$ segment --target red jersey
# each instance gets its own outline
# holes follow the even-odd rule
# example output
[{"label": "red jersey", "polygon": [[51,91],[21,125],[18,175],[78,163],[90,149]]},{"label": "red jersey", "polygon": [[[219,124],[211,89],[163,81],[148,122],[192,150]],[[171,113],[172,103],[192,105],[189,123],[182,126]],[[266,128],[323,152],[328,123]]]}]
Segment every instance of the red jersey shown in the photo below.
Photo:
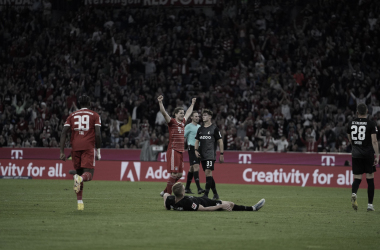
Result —
[{"label": "red jersey", "polygon": [[172,149],[179,152],[184,152],[184,135],[186,119],[185,120],[184,118],[182,122],[178,122],[176,119],[172,118],[168,124],[169,130],[169,139],[168,150]]},{"label": "red jersey", "polygon": [[91,110],[83,108],[69,115],[64,125],[65,126],[71,126],[71,143],[73,151],[78,151],[91,149],[95,148],[95,126],[101,126],[101,122],[100,117],[97,113]]}]

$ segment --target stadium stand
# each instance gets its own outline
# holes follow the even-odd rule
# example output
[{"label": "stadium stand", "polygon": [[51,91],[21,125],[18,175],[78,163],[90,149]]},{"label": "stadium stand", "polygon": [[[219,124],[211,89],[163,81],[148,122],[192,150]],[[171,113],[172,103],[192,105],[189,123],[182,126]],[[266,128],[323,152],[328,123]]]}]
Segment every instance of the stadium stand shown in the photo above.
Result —
[{"label": "stadium stand", "polygon": [[192,9],[154,8],[106,8],[82,7],[75,11],[54,13],[45,3],[29,9],[2,8],[0,19],[0,147],[58,147],[59,134],[68,115],[77,108],[77,97],[86,92],[93,100],[92,109],[100,113],[102,120],[102,146],[106,148],[141,148],[144,142],[156,145],[167,145],[168,137],[164,119],[159,113],[157,96],[162,94],[169,113],[177,106],[187,107],[192,97],[198,97],[195,109],[211,108],[215,115],[214,120],[222,132],[227,150],[287,151],[330,152],[350,152],[351,148],[346,133],[346,125],[355,115],[356,103],[368,104],[370,116],[380,128],[380,67],[380,1],[353,0],[345,1],[264,1],[221,1],[208,12],[201,8]]}]

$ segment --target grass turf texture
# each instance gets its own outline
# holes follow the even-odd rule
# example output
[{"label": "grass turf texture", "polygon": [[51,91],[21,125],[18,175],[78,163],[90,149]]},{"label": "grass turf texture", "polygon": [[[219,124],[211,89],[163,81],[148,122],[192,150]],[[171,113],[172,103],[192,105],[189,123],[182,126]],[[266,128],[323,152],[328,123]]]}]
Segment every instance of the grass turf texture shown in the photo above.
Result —
[{"label": "grass turf texture", "polygon": [[380,214],[379,195],[375,195],[375,212],[366,212],[367,198],[366,190],[361,189],[358,193],[359,211],[355,212],[350,205],[350,189],[299,187],[241,185],[225,185],[217,184],[218,191],[222,200],[228,200],[240,205],[253,205],[262,198],[266,198],[266,205],[258,212],[182,212],[165,210],[159,192],[165,187],[165,183],[95,181],[85,183],[84,195],[85,211],[77,211],[76,197],[72,188],[72,181],[52,180],[0,180],[0,249],[171,249],[339,249],[357,248],[364,249],[378,249],[380,241]]}]

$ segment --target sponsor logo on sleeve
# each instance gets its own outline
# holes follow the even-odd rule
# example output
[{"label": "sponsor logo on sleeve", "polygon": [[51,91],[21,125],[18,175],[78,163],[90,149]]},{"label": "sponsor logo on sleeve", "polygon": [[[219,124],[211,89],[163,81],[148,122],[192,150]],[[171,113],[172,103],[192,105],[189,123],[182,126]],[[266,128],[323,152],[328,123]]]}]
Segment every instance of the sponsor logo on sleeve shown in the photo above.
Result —
[{"label": "sponsor logo on sleeve", "polygon": [[197,206],[194,202],[192,205],[192,209],[196,210]]}]

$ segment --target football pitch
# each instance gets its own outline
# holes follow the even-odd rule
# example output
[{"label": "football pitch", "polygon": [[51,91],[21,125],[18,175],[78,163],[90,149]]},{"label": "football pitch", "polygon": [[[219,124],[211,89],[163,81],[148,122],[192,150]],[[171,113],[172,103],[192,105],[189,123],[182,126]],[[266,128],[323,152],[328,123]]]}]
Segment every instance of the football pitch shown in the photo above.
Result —
[{"label": "football pitch", "polygon": [[[76,196],[72,188],[72,181],[52,180],[0,180],[0,249],[159,249],[320,249],[379,249],[380,241],[380,195],[376,189],[374,204],[376,212],[367,212],[367,191],[361,188],[358,193],[359,211],[355,212],[351,207],[350,198],[350,189],[275,186],[216,184],[221,199],[232,201],[240,205],[253,205],[262,198],[266,199],[266,205],[258,212],[190,212],[166,211],[159,193],[165,187],[166,183],[92,181],[85,183],[83,198],[85,205],[85,211],[77,211]],[[196,185],[192,183],[193,191]]]}]

